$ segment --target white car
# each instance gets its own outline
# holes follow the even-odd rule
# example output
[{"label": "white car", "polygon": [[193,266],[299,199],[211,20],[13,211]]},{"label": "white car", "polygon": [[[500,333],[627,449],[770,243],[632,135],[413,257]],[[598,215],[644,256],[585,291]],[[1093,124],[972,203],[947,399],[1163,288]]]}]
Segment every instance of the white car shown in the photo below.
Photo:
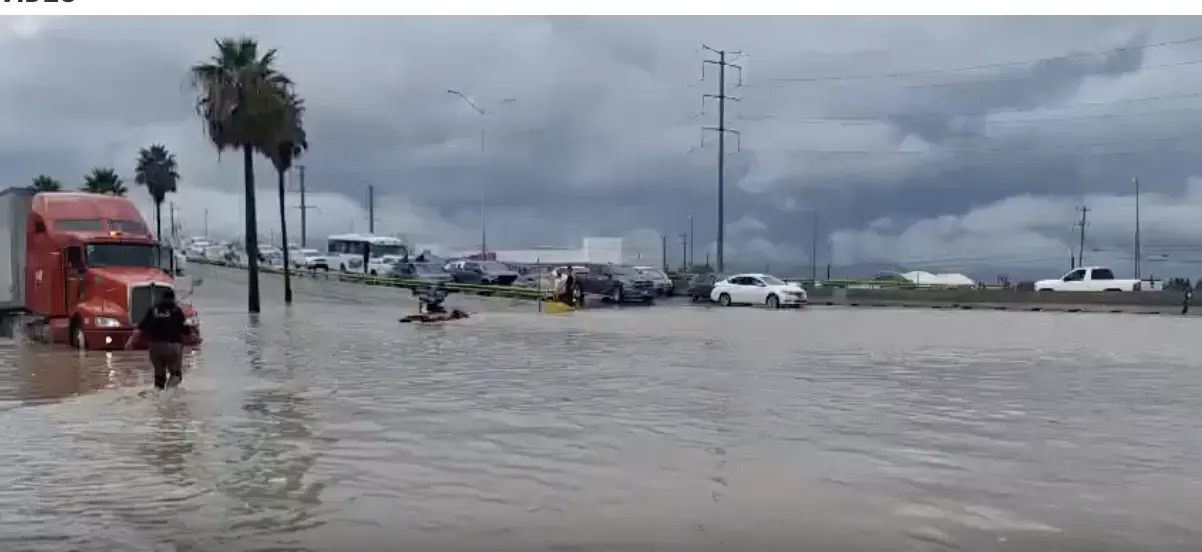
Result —
[{"label": "white car", "polygon": [[329,263],[326,255],[320,251],[313,249],[300,249],[293,252],[296,256],[290,258],[296,268],[303,268],[311,270],[319,270],[329,271]]},{"label": "white car", "polygon": [[173,249],[174,262],[174,266],[176,273],[176,277],[185,274],[187,267],[187,257],[183,252],[177,249]]},{"label": "white car", "polygon": [[797,307],[805,305],[808,301],[808,296],[805,290],[796,284],[787,283],[768,274],[736,274],[715,283],[711,293],[711,299],[724,307],[738,304],[751,305],[763,305],[773,309],[786,306]]}]

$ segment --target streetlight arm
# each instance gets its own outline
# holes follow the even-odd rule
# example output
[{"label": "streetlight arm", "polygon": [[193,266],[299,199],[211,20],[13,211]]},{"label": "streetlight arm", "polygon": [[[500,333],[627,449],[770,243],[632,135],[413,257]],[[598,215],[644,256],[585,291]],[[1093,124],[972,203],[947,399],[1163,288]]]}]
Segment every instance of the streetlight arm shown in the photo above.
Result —
[{"label": "streetlight arm", "polygon": [[476,104],[469,98],[463,93],[453,89],[447,89],[447,93],[457,96],[465,102],[474,110],[480,115],[484,115],[485,111]]}]

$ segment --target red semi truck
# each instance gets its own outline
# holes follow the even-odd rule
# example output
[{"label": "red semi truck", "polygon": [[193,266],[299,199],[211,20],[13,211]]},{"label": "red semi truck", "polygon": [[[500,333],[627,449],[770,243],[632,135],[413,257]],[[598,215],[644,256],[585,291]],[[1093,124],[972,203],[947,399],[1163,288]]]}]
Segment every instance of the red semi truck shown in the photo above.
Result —
[{"label": "red semi truck", "polygon": [[[39,341],[68,344],[81,349],[113,350],[122,348],[138,320],[167,289],[175,289],[172,251],[159,245],[136,208],[128,199],[116,196],[73,192],[37,192],[31,188],[10,188],[0,192],[0,313],[30,338]],[[200,345],[201,337],[197,312],[190,304],[181,305],[191,328],[188,345]]]}]

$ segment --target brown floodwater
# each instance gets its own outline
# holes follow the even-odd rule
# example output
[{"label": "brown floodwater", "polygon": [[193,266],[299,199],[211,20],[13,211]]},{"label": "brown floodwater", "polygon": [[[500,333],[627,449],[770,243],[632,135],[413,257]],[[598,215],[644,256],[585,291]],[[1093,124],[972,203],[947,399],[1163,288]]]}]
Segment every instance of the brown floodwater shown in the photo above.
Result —
[{"label": "brown floodwater", "polygon": [[110,550],[291,550],[398,549],[437,544],[471,550],[610,551],[701,549],[1060,551],[1194,550],[1202,540],[1202,423],[1202,366],[1195,347],[1197,319],[1076,314],[829,309],[790,311],[696,307],[680,303],[545,315],[527,303],[454,297],[449,301],[478,315],[450,326],[400,326],[395,318],[416,307],[406,292],[331,282],[297,281],[297,302],[285,310],[278,278],[264,275],[265,309],[258,317],[246,316],[243,273],[197,267],[209,273],[194,297],[208,341],[189,356],[183,387],[169,397],[138,397],[149,384],[148,367],[139,353],[86,353],[9,340],[0,341],[0,423],[7,444],[0,453],[0,550],[13,551]]}]

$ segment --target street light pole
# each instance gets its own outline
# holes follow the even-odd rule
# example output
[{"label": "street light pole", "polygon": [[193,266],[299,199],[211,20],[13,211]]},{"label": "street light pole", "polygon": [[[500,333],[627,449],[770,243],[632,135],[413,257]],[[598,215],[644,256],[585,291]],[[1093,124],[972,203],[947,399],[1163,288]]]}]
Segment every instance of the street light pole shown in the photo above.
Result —
[{"label": "street light pole", "polygon": [[[481,107],[473,101],[465,94],[457,90],[447,88],[446,92],[450,94],[458,97],[476,112],[480,117],[480,164],[481,172],[483,173],[485,153],[485,134],[486,128],[485,119],[490,112]],[[484,186],[481,187],[480,207],[481,240],[480,249],[480,257],[482,260],[486,258],[487,250],[487,235]],[[513,98],[502,99],[500,104],[507,104],[517,101]]]}]

